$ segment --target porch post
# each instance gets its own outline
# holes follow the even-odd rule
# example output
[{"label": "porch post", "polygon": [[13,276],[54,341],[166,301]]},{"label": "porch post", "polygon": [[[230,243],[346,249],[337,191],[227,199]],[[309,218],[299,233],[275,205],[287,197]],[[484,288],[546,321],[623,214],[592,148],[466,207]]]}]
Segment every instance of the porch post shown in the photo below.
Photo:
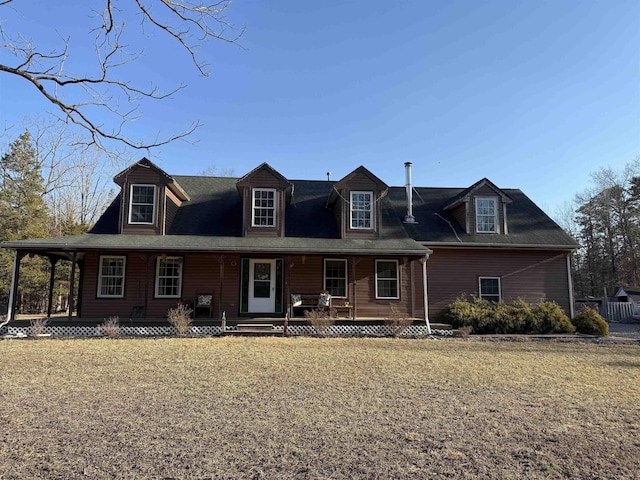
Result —
[{"label": "porch post", "polygon": [[56,264],[58,260],[57,258],[49,257],[51,267],[49,283],[48,301],[47,312],[47,317],[50,318],[52,313],[53,292],[55,279],[55,272]]},{"label": "porch post", "polygon": [[70,283],[69,287],[68,302],[68,309],[69,307],[68,315],[68,319],[71,320],[72,318],[75,303],[73,294],[74,290],[75,278],[75,270],[77,254],[75,251],[72,256],[71,263]]},{"label": "porch post", "polygon": [[81,319],[82,315],[82,306],[83,290],[85,273],[84,264],[84,253],[81,257],[77,262],[79,274],[78,285],[77,297],[76,308],[76,317]]},{"label": "porch post", "polygon": [[15,315],[16,305],[16,299],[18,291],[18,287],[20,268],[20,263],[22,259],[27,253],[19,250],[18,249],[14,258],[14,262],[12,274],[12,278],[9,296],[9,301],[7,315],[5,323],[7,323],[14,319]]},{"label": "porch post", "polygon": [[356,289],[357,291],[356,284],[356,267],[360,261],[360,259],[354,256],[352,256],[349,263],[351,270],[348,274],[350,279],[352,279],[352,289],[353,295],[351,299],[351,302],[353,306],[352,311],[352,318],[354,321],[357,317],[357,308]]},{"label": "porch post", "polygon": [[218,305],[216,318],[221,318],[222,310],[222,304],[221,304],[223,296],[222,291],[224,283],[224,266],[225,256],[221,254],[218,259],[219,263],[219,281],[220,279],[218,292],[217,305]]},{"label": "porch post", "polygon": [[430,336],[431,332],[432,334],[430,325],[428,309],[429,308],[428,299],[427,276],[427,261],[429,257],[429,254],[426,254],[424,258],[421,259],[423,270],[423,283],[424,293],[423,297],[424,301],[424,308],[425,320],[427,327],[427,332]]},{"label": "porch post", "polygon": [[571,267],[571,251],[567,255],[567,275],[569,295],[569,301],[570,317],[572,320],[575,315],[574,306],[574,296],[572,276]]}]

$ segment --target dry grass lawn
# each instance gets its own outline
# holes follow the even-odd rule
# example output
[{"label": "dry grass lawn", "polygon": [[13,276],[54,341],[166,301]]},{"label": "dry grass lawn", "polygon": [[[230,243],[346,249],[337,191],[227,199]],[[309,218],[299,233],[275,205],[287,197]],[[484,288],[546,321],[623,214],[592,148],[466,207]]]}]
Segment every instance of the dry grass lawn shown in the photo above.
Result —
[{"label": "dry grass lawn", "polygon": [[616,345],[372,339],[246,338],[108,339],[0,341],[0,479],[212,479],[235,478],[301,479],[394,478],[640,478],[640,347]]}]

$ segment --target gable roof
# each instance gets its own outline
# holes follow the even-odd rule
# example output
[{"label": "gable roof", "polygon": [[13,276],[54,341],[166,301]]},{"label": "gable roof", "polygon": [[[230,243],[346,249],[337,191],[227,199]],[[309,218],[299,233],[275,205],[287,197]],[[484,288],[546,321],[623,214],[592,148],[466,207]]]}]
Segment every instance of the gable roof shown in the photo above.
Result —
[{"label": "gable roof", "polygon": [[291,183],[281,174],[268,164],[269,163],[264,162],[236,181],[238,186],[249,186],[252,178],[256,176],[259,172],[265,171],[272,175],[278,182],[280,187],[285,188],[291,187]]},{"label": "gable roof", "polygon": [[159,177],[164,179],[167,185],[178,198],[183,201],[188,201],[189,197],[182,187],[176,182],[174,178],[144,156],[142,159],[123,170],[114,176],[113,181],[120,186],[122,186],[126,180],[127,176],[132,172],[141,168],[152,169]]},{"label": "gable roof", "polygon": [[634,286],[621,286],[618,290],[614,296],[616,297],[627,296],[631,297],[635,300],[640,300],[640,287]]},{"label": "gable roof", "polygon": [[331,193],[326,201],[326,205],[332,205],[340,195],[338,191],[348,188],[349,183],[355,178],[359,176],[363,176],[369,179],[375,186],[378,191],[386,191],[388,188],[387,184],[380,179],[363,166],[360,166],[338,181],[333,186]]},{"label": "gable roof", "polygon": [[500,196],[503,203],[511,203],[511,199],[502,189],[498,188],[495,184],[485,177],[462,191],[450,200],[450,201],[444,208],[444,210],[448,210],[454,208],[464,202],[469,200],[474,193],[483,187],[486,186],[493,190],[498,196]]}]

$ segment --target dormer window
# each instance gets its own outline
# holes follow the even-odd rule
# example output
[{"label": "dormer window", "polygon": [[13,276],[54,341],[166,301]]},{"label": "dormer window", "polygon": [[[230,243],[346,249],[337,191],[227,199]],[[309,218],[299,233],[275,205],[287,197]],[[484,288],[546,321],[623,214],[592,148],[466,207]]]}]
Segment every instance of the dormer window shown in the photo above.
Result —
[{"label": "dormer window", "polygon": [[372,214],[373,194],[372,192],[352,191],[350,197],[350,224],[352,229],[372,229]]},{"label": "dormer window", "polygon": [[153,224],[155,219],[155,209],[156,187],[155,185],[137,185],[131,185],[130,199],[129,220],[129,224]]},{"label": "dormer window", "polygon": [[276,189],[257,189],[253,189],[252,214],[252,227],[276,227]]},{"label": "dormer window", "polygon": [[497,198],[487,197],[478,197],[475,199],[476,221],[476,233],[497,233],[498,219],[498,205]]}]

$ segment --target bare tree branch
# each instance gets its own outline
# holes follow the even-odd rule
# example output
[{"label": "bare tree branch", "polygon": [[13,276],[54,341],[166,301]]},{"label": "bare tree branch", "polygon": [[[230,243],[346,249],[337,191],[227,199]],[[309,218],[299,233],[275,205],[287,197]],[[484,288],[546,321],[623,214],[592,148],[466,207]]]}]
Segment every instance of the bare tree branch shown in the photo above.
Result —
[{"label": "bare tree branch", "polygon": [[[182,132],[144,141],[132,138],[127,133],[126,125],[140,118],[140,99],[145,98],[155,100],[165,100],[186,87],[183,83],[165,91],[152,84],[145,87],[130,82],[121,68],[138,60],[144,51],[130,52],[122,37],[123,33],[135,27],[129,15],[115,7],[112,0],[103,0],[104,8],[95,15],[99,20],[99,25],[88,32],[95,32],[96,63],[93,72],[78,74],[67,67],[71,37],[61,38],[61,49],[46,51],[19,35],[12,39],[5,24],[0,23],[0,48],[12,53],[16,60],[14,64],[5,61],[0,64],[0,72],[20,78],[33,85],[44,98],[57,108],[61,120],[78,126],[88,132],[88,138],[84,143],[105,149],[105,142],[113,141],[134,149],[149,149],[188,137],[198,128],[199,122],[195,121]],[[198,47],[207,40],[213,39],[236,44],[244,32],[244,28],[236,28],[225,16],[231,0],[206,3],[201,0],[135,0],[135,10],[141,15],[142,23],[149,23],[157,30],[179,44],[191,60],[199,74],[207,76],[206,64],[197,56]],[[14,0],[0,0],[0,7],[12,4]]]}]

